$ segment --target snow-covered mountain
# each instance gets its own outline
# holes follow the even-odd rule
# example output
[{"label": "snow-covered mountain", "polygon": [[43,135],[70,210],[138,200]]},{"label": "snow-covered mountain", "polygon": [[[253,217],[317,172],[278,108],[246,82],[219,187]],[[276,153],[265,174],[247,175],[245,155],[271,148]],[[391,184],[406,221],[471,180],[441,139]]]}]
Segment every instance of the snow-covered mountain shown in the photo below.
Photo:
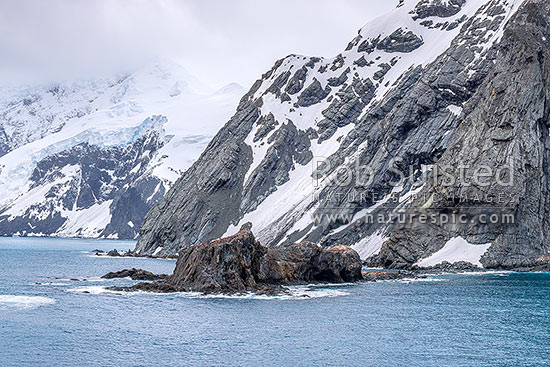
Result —
[{"label": "snow-covered mountain", "polygon": [[134,238],[144,216],[149,209],[202,152],[212,137],[233,113],[243,90],[238,84],[231,84],[219,90],[212,90],[198,81],[181,66],[169,60],[158,60],[136,71],[110,78],[17,87],[0,88],[0,235],[41,235]]},{"label": "snow-covered mountain", "polygon": [[[510,157],[524,163],[527,157],[545,157],[544,152],[522,153],[527,145],[541,147],[546,138],[533,138],[530,143],[512,139],[510,133],[523,127],[512,123],[532,107],[517,98],[524,93],[532,97],[536,88],[529,84],[523,85],[504,103],[498,98],[506,89],[506,82],[494,85],[498,77],[518,84],[517,70],[525,70],[524,81],[540,80],[535,85],[545,85],[546,81],[535,68],[538,61],[546,68],[548,0],[400,0],[395,10],[363,27],[342,53],[331,58],[290,55],[280,60],[257,81],[241,101],[236,113],[216,136],[198,160],[174,185],[143,221],[136,250],[142,253],[177,253],[181,247],[199,243],[234,232],[244,223],[251,222],[261,244],[271,246],[291,241],[312,241],[322,245],[341,244],[353,246],[363,258],[387,266],[407,266],[453,260],[493,266],[514,266],[535,261],[547,253],[546,247],[538,244],[550,233],[544,213],[529,217],[530,223],[506,227],[514,236],[504,235],[505,229],[485,226],[478,222],[453,226],[386,223],[359,221],[367,214],[389,214],[403,210],[462,211],[465,204],[450,200],[446,209],[437,208],[432,196],[462,192],[464,187],[444,188],[425,182],[441,159],[448,163],[455,156],[479,157],[501,151],[501,158]],[[357,168],[366,170],[372,180],[339,180],[347,172],[359,173]],[[528,240],[521,237],[522,229],[534,225],[541,229]],[[390,185],[396,179],[396,168],[407,173],[401,185]],[[540,171],[529,182],[549,182]],[[539,197],[544,192],[525,188],[520,197],[531,193]],[[423,202],[416,197],[424,191],[433,195]],[[518,211],[537,212],[536,208],[520,208],[513,204]],[[547,167],[538,161],[527,163],[531,167]],[[544,98],[532,98],[533,106],[544,102]],[[500,158],[489,162],[496,168],[502,163]],[[430,257],[441,250],[450,255]],[[529,34],[521,39],[522,26]],[[476,135],[476,128],[490,135]],[[525,107],[520,111],[511,109],[516,105]],[[510,126],[501,126],[508,116]],[[516,256],[508,262],[505,253]],[[541,125],[549,116],[540,116]],[[473,122],[478,113],[484,117]]]}]

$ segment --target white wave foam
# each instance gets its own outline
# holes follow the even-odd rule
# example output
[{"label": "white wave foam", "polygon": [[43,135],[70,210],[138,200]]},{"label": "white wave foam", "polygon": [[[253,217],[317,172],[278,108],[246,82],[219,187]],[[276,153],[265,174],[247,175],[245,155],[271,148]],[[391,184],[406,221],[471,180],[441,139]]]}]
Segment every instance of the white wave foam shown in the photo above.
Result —
[{"label": "white wave foam", "polygon": [[311,283],[313,284],[308,284],[307,287],[312,288],[341,288],[352,287],[357,285],[357,283],[343,283],[319,284]]},{"label": "white wave foam", "polygon": [[119,292],[108,289],[104,286],[84,286],[82,287],[78,287],[67,289],[66,292],[74,293],[87,294],[99,295],[100,294],[122,294],[122,292]]},{"label": "white wave foam", "polygon": [[326,288],[333,288],[331,289],[325,289],[319,285],[309,286],[294,286],[288,287],[289,293],[277,295],[268,295],[256,294],[252,292],[231,295],[227,294],[205,294],[198,292],[161,293],[139,291],[133,292],[121,292],[108,289],[106,286],[93,286],[77,287],[65,290],[66,292],[96,295],[104,294],[121,295],[135,295],[144,294],[160,296],[176,296],[184,298],[219,299],[243,299],[266,300],[290,300],[345,296],[350,294],[349,293],[336,289],[330,286]]},{"label": "white wave foam", "polygon": [[110,279],[101,278],[101,277],[94,276],[94,277],[74,278],[63,278],[55,279],[55,281],[59,282],[63,282],[67,283],[65,285],[68,283],[72,283],[91,282],[104,282],[110,280]]},{"label": "white wave foam", "polygon": [[242,299],[265,300],[292,300],[307,299],[329,297],[327,298],[350,295],[349,293],[334,289],[317,289],[307,286],[293,286],[289,288],[289,293],[277,295],[267,295],[257,294],[250,292],[243,294],[228,295],[220,294],[185,293],[181,293],[181,295],[187,298],[197,298],[210,299],[214,298],[233,299]]},{"label": "white wave foam", "polygon": [[143,259],[154,260],[173,261],[177,261],[177,259],[175,258],[152,257],[140,256],[133,257],[131,256],[112,256],[90,254],[86,256],[91,258],[116,259]]},{"label": "white wave foam", "polygon": [[403,283],[416,283],[435,282],[444,282],[449,281],[449,279],[441,278],[403,278],[396,281]]},{"label": "white wave foam", "polygon": [[395,279],[379,280],[374,283],[383,283],[383,282],[411,284],[412,283],[421,283],[442,282],[446,282],[450,280],[451,279],[436,277],[430,277],[426,278],[407,278]]},{"label": "white wave foam", "polygon": [[463,275],[467,275],[478,276],[485,275],[504,276],[508,276],[514,273],[516,273],[512,271],[481,271],[477,272],[468,272],[458,273],[456,274]]},{"label": "white wave foam", "polygon": [[0,295],[0,308],[6,307],[9,308],[21,308],[26,309],[35,308],[44,305],[51,304],[55,303],[55,299],[39,296],[28,296],[6,295]]}]

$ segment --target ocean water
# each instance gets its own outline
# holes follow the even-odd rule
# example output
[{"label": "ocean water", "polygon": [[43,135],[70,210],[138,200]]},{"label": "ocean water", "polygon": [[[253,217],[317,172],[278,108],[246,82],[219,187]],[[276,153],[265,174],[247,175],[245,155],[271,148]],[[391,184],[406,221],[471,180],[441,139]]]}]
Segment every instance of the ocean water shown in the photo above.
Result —
[{"label": "ocean water", "polygon": [[19,238],[0,238],[0,366],[341,366],[548,366],[550,362],[550,274],[497,273],[462,275],[447,275],[421,280],[369,283],[352,285],[295,287],[290,297],[205,297],[195,294],[158,295],[145,293],[121,294],[105,292],[105,285],[132,284],[130,280],[100,280],[100,276],[108,272],[136,266],[158,273],[171,273],[175,260],[96,257],[87,252],[94,249],[129,249],[133,242],[86,240]]}]

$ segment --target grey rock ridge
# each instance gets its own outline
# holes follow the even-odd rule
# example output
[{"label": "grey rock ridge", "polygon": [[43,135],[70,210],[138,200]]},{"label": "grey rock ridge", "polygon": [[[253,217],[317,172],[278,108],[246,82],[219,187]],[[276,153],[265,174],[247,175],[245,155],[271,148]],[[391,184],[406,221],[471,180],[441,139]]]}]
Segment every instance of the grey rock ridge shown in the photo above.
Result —
[{"label": "grey rock ridge", "polygon": [[[335,246],[328,249],[324,249],[312,243],[296,243],[267,248],[258,242],[250,230],[243,230],[231,236],[215,240],[209,243],[187,247],[180,254],[173,274],[161,282],[151,283],[140,283],[131,287],[122,288],[112,287],[116,290],[144,290],[160,292],[171,292],[176,291],[214,293],[236,293],[252,291],[273,293],[284,292],[283,285],[314,283],[333,283],[354,282],[363,280],[361,271],[362,265],[358,253],[346,246]],[[130,276],[134,279],[156,280],[165,276],[157,276],[142,270],[131,269],[105,275],[106,278]]]},{"label": "grey rock ridge", "polygon": [[[188,247],[229,234],[245,222],[252,222],[259,241],[269,247],[308,240],[328,248],[339,243],[353,247],[368,263],[391,267],[432,266],[445,262],[466,262],[487,267],[517,267],[538,264],[547,256],[547,204],[548,42],[549,1],[446,1],[402,2],[393,13],[362,28],[343,53],[328,59],[291,55],[278,61],[241,100],[236,113],[205,149],[200,158],[150,211],[141,225],[137,253],[180,253]],[[486,166],[498,171],[512,160],[514,185],[500,185],[495,178],[489,185],[463,186],[461,165]],[[421,223],[415,216],[422,214],[453,214],[465,214],[469,223]],[[480,223],[479,214],[515,214],[514,225]],[[384,220],[399,213],[414,214],[409,221]],[[453,185],[442,183],[442,169],[448,167],[443,178],[455,178]],[[498,204],[488,198],[504,196],[510,200]],[[471,171],[464,177],[471,182]]]}]

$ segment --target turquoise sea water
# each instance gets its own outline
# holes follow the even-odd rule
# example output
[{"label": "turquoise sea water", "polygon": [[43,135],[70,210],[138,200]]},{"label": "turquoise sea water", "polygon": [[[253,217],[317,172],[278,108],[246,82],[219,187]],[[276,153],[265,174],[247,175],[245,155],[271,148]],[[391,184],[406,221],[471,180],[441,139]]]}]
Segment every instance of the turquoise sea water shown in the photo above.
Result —
[{"label": "turquoise sea water", "polygon": [[549,366],[550,357],[550,274],[527,274],[505,273],[442,276],[423,281],[385,282],[327,287],[300,287],[293,289],[295,296],[283,299],[233,298],[207,298],[194,294],[176,294],[168,295],[107,293],[103,287],[115,284],[130,284],[130,280],[101,281],[99,277],[107,272],[135,266],[159,273],[171,273],[175,260],[166,260],[96,257],[87,252],[94,249],[128,249],[134,245],[130,242],[86,240],[15,238],[0,238],[0,366],[352,366]]}]

